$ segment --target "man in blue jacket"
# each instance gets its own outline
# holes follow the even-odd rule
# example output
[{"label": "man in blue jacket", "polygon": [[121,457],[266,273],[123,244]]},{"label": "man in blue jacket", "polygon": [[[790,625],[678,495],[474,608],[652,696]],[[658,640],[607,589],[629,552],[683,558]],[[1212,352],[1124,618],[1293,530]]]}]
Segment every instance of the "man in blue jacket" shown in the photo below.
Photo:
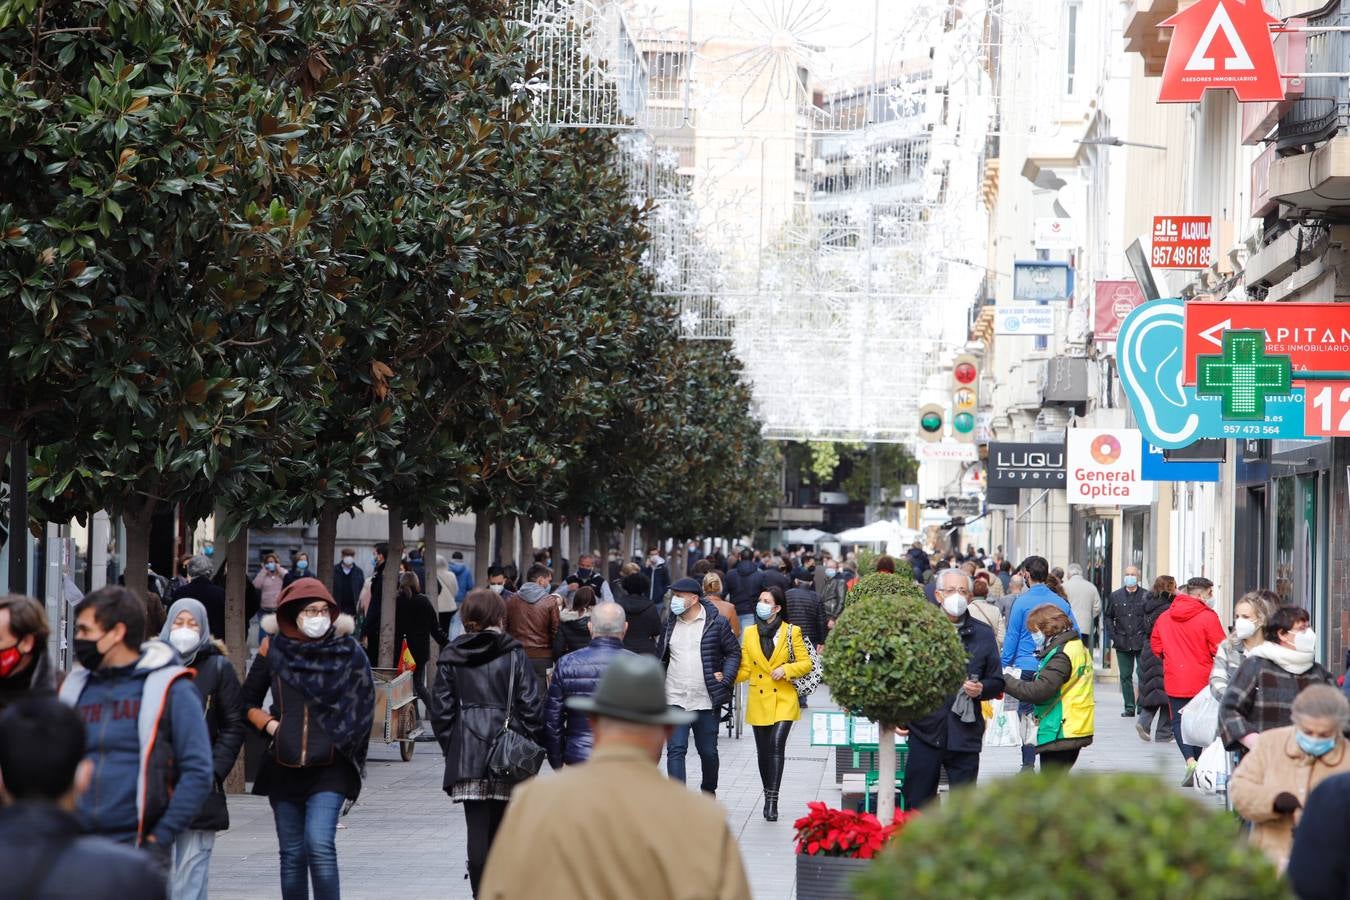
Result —
[{"label": "man in blue jacket", "polygon": [[141,643],[145,635],[145,608],[137,595],[123,587],[110,586],[91,593],[77,605],[73,650],[79,665],[68,674],[60,690],[60,699],[78,712],[87,730],[85,758],[94,763],[93,784],[80,800],[78,812],[86,831],[146,849],[166,870],[176,836],[190,825],[210,792],[214,775],[210,742],[199,695],[173,647],[157,639]]},{"label": "man in blue jacket", "polygon": [[[1035,609],[1046,604],[1052,605],[1064,612],[1077,631],[1078,625],[1068,602],[1047,587],[1050,570],[1048,561],[1042,557],[1032,556],[1026,558],[1019,568],[1019,574],[1030,587],[1017,597],[1009,613],[1001,660],[1003,665],[1021,669],[1020,680],[1033,681],[1041,661],[1036,655],[1037,647],[1026,627],[1027,616]],[[1032,768],[1035,763],[1035,747],[1025,744],[1022,748],[1023,769]],[[1018,711],[1020,716],[1027,716],[1034,709],[1031,703],[1020,702]]]},{"label": "man in blue jacket", "polygon": [[692,724],[676,725],[667,743],[667,771],[671,778],[684,783],[686,776],[685,762],[691,728],[702,767],[701,791],[714,796],[718,785],[719,759],[717,747],[720,707],[730,702],[740,664],[741,651],[729,623],[711,602],[701,599],[701,585],[696,579],[686,578],[673,583],[669,616],[657,648],[658,657],[666,667],[666,694],[671,706],[697,714]]},{"label": "man in blue jacket", "polygon": [[995,635],[989,626],[972,618],[967,611],[973,590],[972,579],[960,569],[946,569],[937,576],[939,601],[946,615],[956,628],[967,655],[967,678],[958,692],[935,711],[909,725],[909,752],[902,789],[908,809],[917,809],[936,797],[941,769],[946,768],[950,786],[973,784],[978,776],[985,724],[980,704],[1004,693],[1004,683]]},{"label": "man in blue jacket", "polygon": [[566,701],[568,697],[590,697],[595,691],[602,676],[616,657],[636,655],[623,648],[623,639],[627,628],[624,608],[615,602],[601,602],[590,609],[588,626],[592,639],[586,647],[567,654],[556,663],[548,691],[545,709],[546,747],[550,764],[554,769],[587,761],[592,753],[593,737],[586,714],[568,708]]},{"label": "man in blue jacket", "polygon": [[457,605],[462,605],[468,592],[475,587],[475,580],[472,572],[463,562],[463,554],[459,551],[454,551],[451,555],[450,570],[456,577],[458,588],[456,599]]}]

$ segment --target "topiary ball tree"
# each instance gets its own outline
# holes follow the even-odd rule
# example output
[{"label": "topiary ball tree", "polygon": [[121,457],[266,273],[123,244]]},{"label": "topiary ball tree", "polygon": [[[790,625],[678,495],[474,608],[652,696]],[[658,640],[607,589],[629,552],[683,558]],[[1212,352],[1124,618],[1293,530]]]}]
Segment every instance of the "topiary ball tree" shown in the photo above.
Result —
[{"label": "topiary ball tree", "polygon": [[866,598],[903,596],[921,600],[925,599],[922,587],[908,574],[872,573],[861,578],[848,593],[846,599],[846,606]]},{"label": "topiary ball tree", "polygon": [[[967,676],[966,653],[953,625],[943,612],[912,591],[918,587],[911,581],[908,586],[889,594],[865,593],[845,609],[827,640],[823,661],[823,678],[835,700],[843,707],[882,725],[879,753],[878,816],[884,823],[892,820],[894,799],[894,742],[884,738],[890,729],[921,718],[949,701]],[[869,577],[893,579],[899,576],[875,575]]]},{"label": "topiary ball tree", "polygon": [[1277,872],[1261,853],[1236,838],[1232,818],[1206,808],[1148,776],[1119,774],[1081,776],[1024,776],[971,790],[953,792],[938,810],[915,818],[854,885],[859,898],[877,900],[909,896],[940,900],[986,897],[1041,900],[1185,897],[1190,900],[1242,897],[1246,900],[1274,900],[1291,896]]}]

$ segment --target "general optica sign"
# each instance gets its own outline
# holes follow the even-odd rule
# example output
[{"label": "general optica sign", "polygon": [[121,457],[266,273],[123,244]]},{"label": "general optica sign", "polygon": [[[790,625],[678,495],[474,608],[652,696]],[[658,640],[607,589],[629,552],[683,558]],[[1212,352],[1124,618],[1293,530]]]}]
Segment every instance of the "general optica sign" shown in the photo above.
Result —
[{"label": "general optica sign", "polygon": [[1069,429],[1067,437],[1068,503],[1077,505],[1124,506],[1150,504],[1154,498],[1153,484],[1144,480],[1141,448],[1143,444],[1140,432],[1134,429]]},{"label": "general optica sign", "polygon": [[1198,269],[1210,267],[1214,260],[1212,230],[1213,221],[1211,217],[1195,216],[1159,216],[1154,218],[1152,241],[1151,264],[1153,268],[1166,269]]}]

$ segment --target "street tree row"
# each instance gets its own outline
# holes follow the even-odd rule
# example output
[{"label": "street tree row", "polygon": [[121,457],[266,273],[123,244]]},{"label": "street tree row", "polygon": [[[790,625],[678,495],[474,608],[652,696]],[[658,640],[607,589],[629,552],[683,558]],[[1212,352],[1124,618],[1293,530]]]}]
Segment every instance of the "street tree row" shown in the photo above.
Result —
[{"label": "street tree row", "polygon": [[[531,122],[527,84],[540,72],[526,52],[526,34],[505,0],[381,3],[374,0],[0,0],[0,382],[0,450],[27,459],[32,519],[63,522],[105,508],[121,516],[127,530],[127,573],[146,570],[151,513],[167,500],[197,519],[213,513],[229,545],[230,645],[243,648],[242,595],[247,528],[291,521],[320,523],[318,572],[328,575],[337,518],[371,496],[389,509],[394,555],[405,524],[431,524],[428,552],[435,551],[434,521],[456,512],[542,521],[587,516],[609,528],[637,521],[669,537],[740,533],[756,527],[776,489],[771,462],[729,345],[679,341],[669,301],[655,294],[644,262],[647,208],[621,174],[613,132],[542,127]],[[393,603],[385,603],[379,662],[393,663]],[[397,568],[390,566],[383,591],[392,597]]]}]

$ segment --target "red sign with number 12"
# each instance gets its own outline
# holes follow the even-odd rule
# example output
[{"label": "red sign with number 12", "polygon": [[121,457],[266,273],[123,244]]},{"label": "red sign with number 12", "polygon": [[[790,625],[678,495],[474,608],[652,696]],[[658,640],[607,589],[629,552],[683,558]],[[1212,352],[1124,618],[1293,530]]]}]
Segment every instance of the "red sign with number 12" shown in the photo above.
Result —
[{"label": "red sign with number 12", "polygon": [[1309,382],[1306,388],[1305,413],[1305,432],[1308,437],[1329,436],[1350,436],[1350,382]]}]

